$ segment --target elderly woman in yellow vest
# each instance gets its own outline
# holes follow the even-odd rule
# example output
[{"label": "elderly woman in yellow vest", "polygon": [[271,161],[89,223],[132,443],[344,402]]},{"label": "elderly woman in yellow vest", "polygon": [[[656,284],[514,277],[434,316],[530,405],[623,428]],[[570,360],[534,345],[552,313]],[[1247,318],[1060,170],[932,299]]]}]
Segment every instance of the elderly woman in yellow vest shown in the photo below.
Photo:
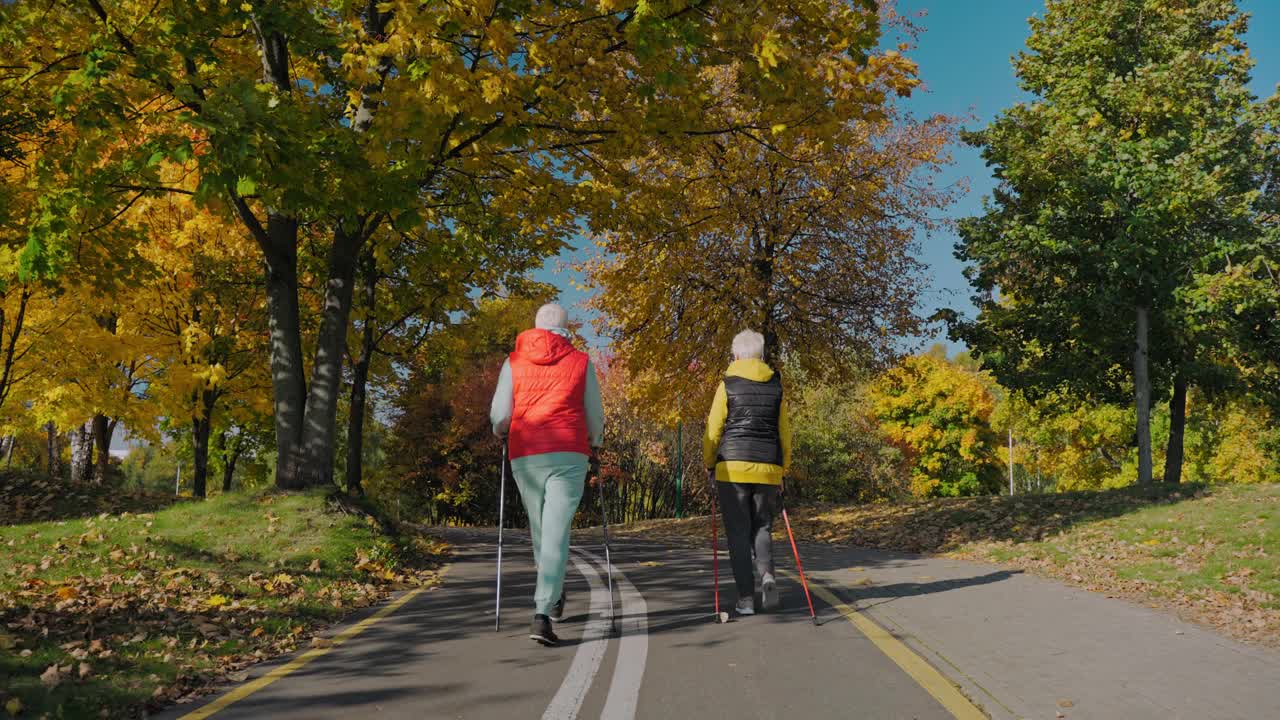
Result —
[{"label": "elderly woman in yellow vest", "polygon": [[755,614],[755,573],[761,577],[762,608],[772,611],[780,605],[773,565],[771,529],[783,478],[791,459],[791,434],[784,391],[778,374],[763,360],[764,340],[760,333],[748,330],[738,334],[732,344],[734,358],[717,390],[707,421],[703,447],[704,461],[712,491],[717,494],[739,598],[735,608],[739,615]]}]

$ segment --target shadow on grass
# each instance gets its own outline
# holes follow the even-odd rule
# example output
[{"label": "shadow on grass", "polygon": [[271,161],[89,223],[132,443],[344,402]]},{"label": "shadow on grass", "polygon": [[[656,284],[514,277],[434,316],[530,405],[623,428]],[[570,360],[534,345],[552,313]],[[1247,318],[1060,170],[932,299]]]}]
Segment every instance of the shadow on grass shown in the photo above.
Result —
[{"label": "shadow on grass", "polygon": [[[790,518],[797,542],[817,542],[910,553],[947,553],[974,542],[1036,542],[1083,523],[1121,516],[1149,507],[1171,504],[1209,494],[1208,487],[1200,484],[1156,485],[1152,487],[1037,495],[950,498],[899,504],[848,505],[820,504],[790,507]],[[611,527],[610,532],[616,541],[649,540],[683,546],[708,546],[711,535],[710,517],[704,516],[679,520],[655,520]],[[600,542],[600,528],[575,529],[574,542]],[[774,522],[774,537],[785,542],[786,529],[779,513]],[[473,536],[482,536],[485,531],[471,530]],[[723,543],[723,527],[718,530]]]},{"label": "shadow on grass", "polygon": [[1189,484],[1179,486],[1157,485],[1150,487],[1040,495],[956,498],[900,505],[868,506],[812,506],[796,509],[791,518],[798,539],[859,546],[868,548],[919,553],[943,553],[976,542],[1037,542],[1080,524],[1121,516],[1149,507],[1171,504],[1209,493],[1206,486]]},{"label": "shadow on grass", "polygon": [[128,512],[137,514],[160,510],[179,501],[173,496],[131,492],[114,485],[94,485],[74,484],[42,474],[22,471],[2,471],[0,475],[0,525],[15,525],[24,523],[67,520],[91,517],[104,513],[117,514]]}]

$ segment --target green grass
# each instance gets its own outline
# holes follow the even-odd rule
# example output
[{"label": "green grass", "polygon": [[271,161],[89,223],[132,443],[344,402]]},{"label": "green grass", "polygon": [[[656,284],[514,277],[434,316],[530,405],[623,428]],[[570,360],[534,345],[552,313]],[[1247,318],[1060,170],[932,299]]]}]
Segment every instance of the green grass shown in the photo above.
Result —
[{"label": "green grass", "polygon": [[[313,631],[401,586],[431,581],[430,556],[441,549],[424,541],[392,540],[370,516],[332,502],[321,493],[250,495],[231,494],[200,502],[181,502],[150,512],[126,512],[0,526],[0,681],[0,707],[16,698],[26,707],[23,715],[73,718],[135,716],[207,687],[217,677],[305,643]],[[54,666],[62,679],[54,685],[40,677]],[[59,510],[49,513],[60,518],[75,512]]]},{"label": "green grass", "polygon": [[1228,485],[1211,487],[1191,497],[1069,527],[1038,542],[975,542],[959,549],[959,554],[1023,566],[1095,589],[1161,605],[1241,639],[1276,645],[1280,621],[1280,485]]}]

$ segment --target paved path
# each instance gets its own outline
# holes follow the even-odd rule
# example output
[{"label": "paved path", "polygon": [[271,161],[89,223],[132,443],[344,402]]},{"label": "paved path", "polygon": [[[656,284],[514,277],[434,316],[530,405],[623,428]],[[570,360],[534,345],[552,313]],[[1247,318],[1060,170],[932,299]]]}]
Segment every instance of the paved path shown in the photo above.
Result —
[{"label": "paved path", "polygon": [[[618,632],[611,631],[605,566],[598,546],[577,546],[568,579],[570,606],[558,648],[540,648],[527,639],[533,573],[527,544],[510,545],[505,557],[503,631],[493,632],[493,544],[474,534],[455,536],[455,558],[440,587],[415,595],[341,644],[304,664],[264,666],[253,675],[281,675],[268,684],[218,709],[214,718],[493,718],[716,719],[787,718],[941,719],[978,716],[977,705],[996,718],[1280,718],[1280,656],[1225,640],[1150,610],[991,567],[949,560],[826,547],[803,547],[806,569],[820,587],[818,627],[812,625],[798,582],[782,577],[783,610],[719,625],[712,622],[710,552],[631,541],[614,547]],[[178,708],[162,717],[182,718],[202,706]],[[779,568],[791,568],[789,558],[777,547]],[[963,690],[971,704],[942,679],[939,671]]]}]

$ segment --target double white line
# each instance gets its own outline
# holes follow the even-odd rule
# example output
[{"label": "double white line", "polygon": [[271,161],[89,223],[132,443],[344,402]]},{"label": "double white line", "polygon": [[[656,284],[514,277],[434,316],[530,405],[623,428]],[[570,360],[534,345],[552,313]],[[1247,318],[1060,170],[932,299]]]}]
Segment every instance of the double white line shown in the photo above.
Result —
[{"label": "double white line", "polygon": [[[598,672],[607,650],[610,620],[607,616],[610,599],[600,576],[601,558],[587,550],[576,548],[571,552],[574,565],[587,581],[590,588],[588,620],[570,668],[543,716],[543,720],[575,720]],[[614,582],[619,590],[621,617],[618,623],[621,636],[618,655],[601,720],[632,720],[635,715],[647,657],[647,606],[643,597],[631,582],[614,566]]]}]

